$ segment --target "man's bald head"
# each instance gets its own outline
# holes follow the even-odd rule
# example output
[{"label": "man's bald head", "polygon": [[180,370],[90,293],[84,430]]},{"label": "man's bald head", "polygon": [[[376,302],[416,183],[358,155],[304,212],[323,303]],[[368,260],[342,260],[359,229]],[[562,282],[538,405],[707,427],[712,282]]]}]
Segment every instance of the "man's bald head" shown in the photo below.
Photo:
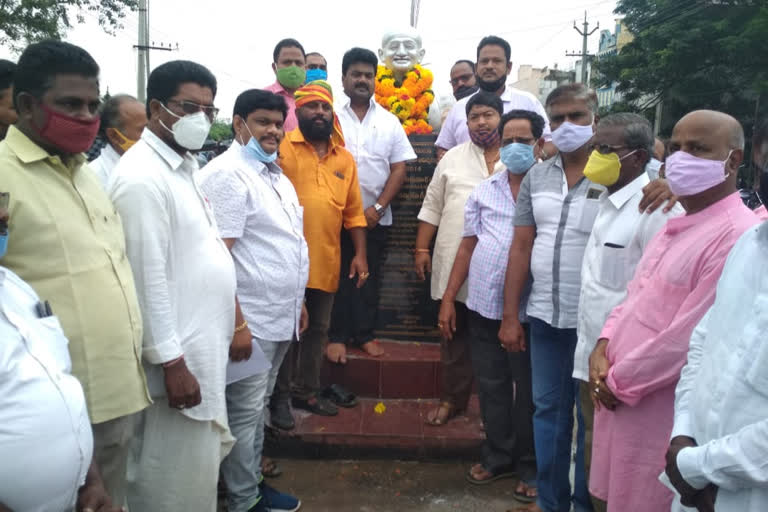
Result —
[{"label": "man's bald head", "polygon": [[744,150],[745,138],[743,129],[739,122],[731,116],[722,112],[710,110],[698,110],[690,113],[681,118],[676,125],[674,130],[676,131],[681,127],[685,130],[692,130],[698,133],[704,130],[710,132],[712,136],[726,142],[729,150]]}]

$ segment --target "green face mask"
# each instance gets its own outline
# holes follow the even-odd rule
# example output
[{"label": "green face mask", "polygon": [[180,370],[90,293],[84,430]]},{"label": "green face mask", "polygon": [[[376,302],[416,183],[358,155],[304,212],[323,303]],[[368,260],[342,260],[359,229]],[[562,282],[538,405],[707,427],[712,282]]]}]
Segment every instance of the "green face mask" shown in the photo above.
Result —
[{"label": "green face mask", "polygon": [[305,71],[303,68],[296,66],[291,66],[289,67],[277,69],[277,79],[280,84],[289,89],[296,89],[302,86],[305,81]]}]

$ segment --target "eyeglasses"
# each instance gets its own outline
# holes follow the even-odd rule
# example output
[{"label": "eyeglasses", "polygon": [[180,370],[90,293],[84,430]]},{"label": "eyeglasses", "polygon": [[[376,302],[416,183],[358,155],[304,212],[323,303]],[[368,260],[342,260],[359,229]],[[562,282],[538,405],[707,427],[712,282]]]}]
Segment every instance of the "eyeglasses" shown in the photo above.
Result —
[{"label": "eyeglasses", "polygon": [[614,146],[607,144],[592,144],[589,149],[598,151],[598,153],[603,154],[607,154],[615,152],[620,149],[626,149],[626,146]]},{"label": "eyeglasses", "polygon": [[210,105],[201,105],[192,101],[171,99],[166,102],[169,104],[174,103],[178,105],[185,114],[190,115],[202,111],[212,122],[218,114],[219,109]]}]

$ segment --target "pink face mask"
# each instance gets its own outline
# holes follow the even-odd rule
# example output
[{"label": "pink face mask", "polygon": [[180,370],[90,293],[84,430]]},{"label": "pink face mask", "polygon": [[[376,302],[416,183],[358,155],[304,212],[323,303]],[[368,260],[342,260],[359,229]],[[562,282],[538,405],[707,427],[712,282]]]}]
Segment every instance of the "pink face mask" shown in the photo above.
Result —
[{"label": "pink face mask", "polygon": [[89,149],[93,143],[98,131],[100,123],[99,117],[95,116],[90,119],[81,119],[63,114],[52,109],[44,104],[40,105],[47,115],[47,119],[43,127],[37,127],[39,135],[47,140],[53,145],[69,154],[81,153]]},{"label": "pink face mask", "polygon": [[672,193],[682,197],[695,195],[721,184],[726,180],[727,174],[725,167],[733,151],[732,149],[725,161],[713,160],[697,157],[683,151],[677,151],[669,156],[665,162],[665,175]]}]

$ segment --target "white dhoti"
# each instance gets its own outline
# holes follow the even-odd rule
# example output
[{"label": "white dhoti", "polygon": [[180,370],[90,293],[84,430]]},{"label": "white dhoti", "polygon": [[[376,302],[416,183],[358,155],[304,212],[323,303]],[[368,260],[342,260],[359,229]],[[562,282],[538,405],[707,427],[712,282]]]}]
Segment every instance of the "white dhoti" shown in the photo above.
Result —
[{"label": "white dhoti", "polygon": [[167,401],[159,400],[142,412],[138,433],[133,445],[128,471],[128,503],[130,511],[145,512],[171,512],[182,511],[217,512],[217,489],[220,463],[229,452],[234,441],[226,426],[213,421],[199,421],[191,419],[177,410],[168,407]]}]

